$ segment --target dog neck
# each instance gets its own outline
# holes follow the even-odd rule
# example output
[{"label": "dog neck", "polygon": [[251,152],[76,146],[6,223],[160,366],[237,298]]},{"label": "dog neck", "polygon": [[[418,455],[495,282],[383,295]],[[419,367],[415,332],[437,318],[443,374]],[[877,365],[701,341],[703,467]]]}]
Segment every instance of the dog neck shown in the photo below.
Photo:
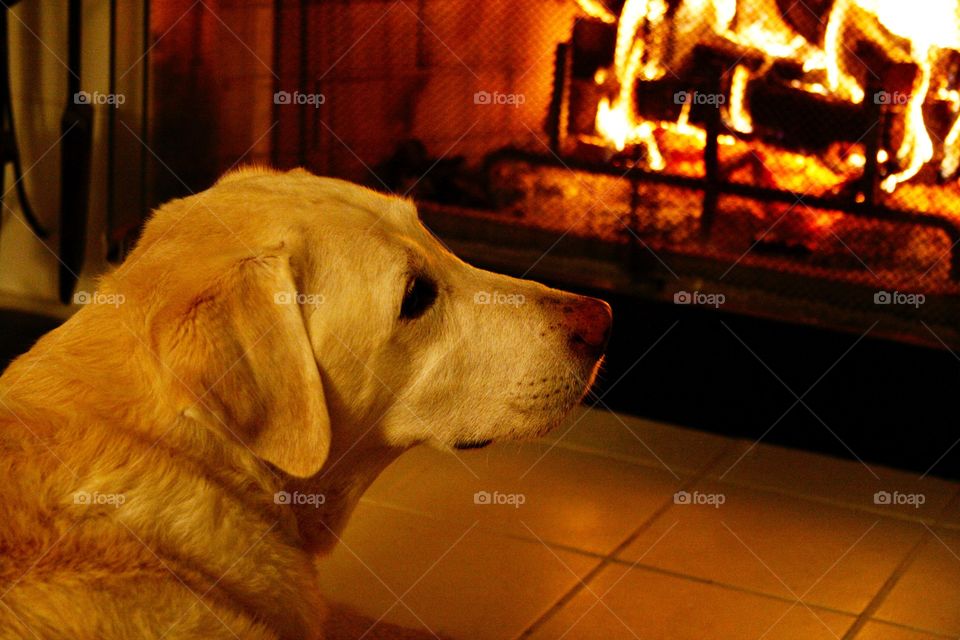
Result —
[{"label": "dog neck", "polygon": [[[341,453],[333,450],[323,469],[313,477],[304,479],[290,479],[286,484],[286,491],[291,494],[291,506],[295,514],[300,535],[307,551],[318,554],[328,553],[339,541],[349,519],[363,494],[385,468],[406,450],[398,447],[376,446],[377,447],[349,449]],[[300,497],[293,497],[294,492],[298,492]]]}]

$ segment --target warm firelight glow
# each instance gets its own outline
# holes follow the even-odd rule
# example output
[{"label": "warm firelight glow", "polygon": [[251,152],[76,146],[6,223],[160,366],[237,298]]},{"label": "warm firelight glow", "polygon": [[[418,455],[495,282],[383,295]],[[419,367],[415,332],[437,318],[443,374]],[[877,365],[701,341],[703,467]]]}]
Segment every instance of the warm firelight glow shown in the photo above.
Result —
[{"label": "warm firelight glow", "polygon": [[745,94],[747,83],[750,77],[750,71],[742,65],[738,65],[735,69],[731,80],[730,105],[727,111],[727,122],[729,127],[738,132],[748,134],[753,132],[753,125],[749,110],[745,108]]},{"label": "warm firelight glow", "polygon": [[[617,87],[614,99],[600,98],[595,125],[598,133],[621,152],[628,144],[644,145],[648,165],[655,170],[662,170],[666,165],[654,136],[655,124],[638,117],[634,110],[633,99],[635,84],[638,78],[649,81],[661,78],[667,72],[661,60],[667,44],[653,29],[647,29],[650,34],[645,37],[637,37],[644,25],[663,26],[668,8],[665,0],[626,0],[619,19],[614,57],[613,72]],[[735,0],[695,0],[685,5],[686,11],[681,10],[681,18],[713,10],[717,27],[732,20],[736,6]],[[577,0],[581,7],[590,15],[592,0]]]},{"label": "warm firelight glow", "polygon": [[616,23],[616,18],[603,4],[600,0],[577,0],[580,7],[588,16],[598,19],[606,23],[611,24]]},{"label": "warm firelight glow", "polygon": [[[885,190],[892,192],[897,185],[910,179],[934,156],[934,147],[924,118],[923,109],[930,88],[938,49],[960,49],[960,8],[955,0],[927,0],[917,3],[900,0],[837,0],[828,22],[826,45],[828,59],[833,63],[827,68],[830,87],[839,94],[858,102],[863,99],[863,91],[852,78],[841,71],[837,64],[844,30],[850,20],[857,20],[865,12],[871,14],[891,33],[909,42],[911,59],[919,65],[920,76],[907,100],[905,108],[905,134],[896,155],[904,168],[900,173],[889,176],[882,185]],[[945,156],[941,170],[945,175],[953,175],[960,160],[960,147],[957,139],[960,135],[955,123],[945,143]]]},{"label": "warm firelight glow", "polygon": [[[859,104],[866,99],[864,86],[846,69],[844,61],[854,55],[847,47],[849,32],[869,23],[905,41],[907,48],[893,57],[909,59],[920,71],[908,95],[889,94],[881,98],[894,106],[903,124],[898,147],[892,150],[900,170],[886,177],[881,186],[889,192],[912,178],[936,155],[923,110],[930,96],[949,104],[956,118],[943,144],[942,177],[954,176],[960,168],[960,95],[955,89],[937,86],[935,66],[941,49],[960,50],[960,4],[953,0],[836,0],[830,12],[823,43],[811,43],[795,32],[783,19],[775,0],[754,0],[737,14],[737,0],[685,0],[669,19],[675,22],[667,26],[667,0],[626,0],[617,19],[600,0],[576,0],[584,12],[607,23],[618,24],[613,65],[598,83],[610,87],[610,96],[600,99],[596,117],[596,133],[621,152],[628,145],[643,145],[649,167],[660,171],[665,165],[655,134],[667,128],[674,132],[700,130],[692,125],[648,121],[637,114],[634,103],[636,82],[661,79],[677,61],[677,48],[688,49],[693,45],[669,38],[703,39],[705,32],[770,61],[778,59],[802,60],[806,79],[792,83],[795,88]],[[747,86],[754,72],[739,64],[732,74],[727,104],[723,106],[724,120],[729,129],[746,135],[755,130],[746,100]],[[689,103],[682,110],[682,119],[689,113]],[[862,166],[856,158],[850,157],[851,165]],[[878,42],[881,49],[889,44]]]}]

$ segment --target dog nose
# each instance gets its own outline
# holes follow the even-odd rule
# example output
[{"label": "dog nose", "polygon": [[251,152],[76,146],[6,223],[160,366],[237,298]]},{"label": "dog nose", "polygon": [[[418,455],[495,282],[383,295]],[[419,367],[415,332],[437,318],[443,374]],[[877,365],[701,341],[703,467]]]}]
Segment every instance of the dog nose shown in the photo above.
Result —
[{"label": "dog nose", "polygon": [[571,346],[577,351],[581,352],[590,357],[596,359],[603,355],[608,342],[612,321],[612,311],[609,304],[601,300],[590,297],[579,297],[578,301],[563,306],[563,311],[567,318],[572,331],[570,338]]}]

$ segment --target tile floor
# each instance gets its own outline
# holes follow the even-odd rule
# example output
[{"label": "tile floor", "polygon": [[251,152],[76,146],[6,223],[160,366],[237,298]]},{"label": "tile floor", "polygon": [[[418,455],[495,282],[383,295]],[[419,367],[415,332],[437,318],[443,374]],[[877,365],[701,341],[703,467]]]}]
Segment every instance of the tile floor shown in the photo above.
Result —
[{"label": "tile floor", "polygon": [[509,443],[455,455],[420,447],[402,456],[368,491],[336,551],[320,563],[328,598],[375,620],[420,630],[422,636],[461,639],[691,638],[911,640],[960,637],[960,484],[890,469],[717,436],[600,411],[581,409],[548,439],[525,444]]}]

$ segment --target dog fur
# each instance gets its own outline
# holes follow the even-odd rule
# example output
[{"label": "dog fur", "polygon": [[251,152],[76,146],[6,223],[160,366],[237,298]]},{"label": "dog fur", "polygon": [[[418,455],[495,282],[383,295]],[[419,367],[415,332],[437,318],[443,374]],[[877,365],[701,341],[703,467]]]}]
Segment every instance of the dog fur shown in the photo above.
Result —
[{"label": "dog fur", "polygon": [[[535,436],[553,428],[586,392],[599,366],[612,316],[606,303],[472,268],[454,257],[420,224],[411,202],[298,170],[286,173],[251,168],[227,175],[208,191],[166,204],[154,213],[134,251],[77,313],[10,365],[0,380],[0,638],[323,638],[324,606],[311,559],[332,547],[362,492],[398,454],[422,442],[442,448],[480,446],[490,441]],[[323,496],[321,507],[277,498],[283,495]]]}]

